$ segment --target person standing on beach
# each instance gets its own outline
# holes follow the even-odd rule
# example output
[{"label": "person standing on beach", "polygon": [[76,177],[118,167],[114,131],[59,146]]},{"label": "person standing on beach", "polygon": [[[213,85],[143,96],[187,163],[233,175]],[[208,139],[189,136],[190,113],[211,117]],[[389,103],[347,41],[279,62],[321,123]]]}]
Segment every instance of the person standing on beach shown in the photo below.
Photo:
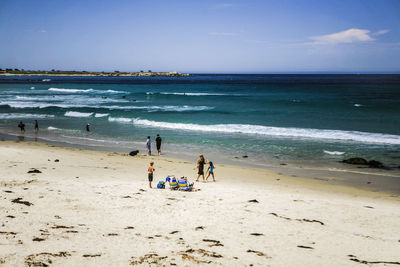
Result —
[{"label": "person standing on beach", "polygon": [[155,170],[153,166],[154,164],[154,162],[150,162],[150,166],[148,168],[148,174],[149,188],[152,188],[152,184],[151,184],[153,180],[153,174]]},{"label": "person standing on beach", "polygon": [[86,127],[86,131],[89,132],[90,132],[90,124],[87,124]]},{"label": "person standing on beach", "polygon": [[146,147],[148,151],[148,154],[150,157],[151,153],[151,140],[149,135],[147,138],[146,145]]},{"label": "person standing on beach", "polygon": [[208,175],[207,175],[206,180],[206,182],[211,174],[214,182],[217,180],[215,180],[214,171],[215,168],[212,161],[210,161],[209,164],[208,171],[207,169],[208,173]]},{"label": "person standing on beach", "polygon": [[201,175],[203,178],[203,182],[206,182],[204,175],[204,166],[206,163],[206,162],[203,155],[200,155],[198,160],[197,161],[198,175],[196,181],[198,182]]},{"label": "person standing on beach", "polygon": [[156,139],[156,144],[159,157],[161,154],[161,145],[162,139],[158,133]]},{"label": "person standing on beach", "polygon": [[18,125],[19,129],[20,127],[21,133],[23,132],[24,134],[25,130],[25,125],[21,120],[20,123]]},{"label": "person standing on beach", "polygon": [[38,132],[39,128],[38,122],[39,121],[35,120],[34,129],[36,133]]}]

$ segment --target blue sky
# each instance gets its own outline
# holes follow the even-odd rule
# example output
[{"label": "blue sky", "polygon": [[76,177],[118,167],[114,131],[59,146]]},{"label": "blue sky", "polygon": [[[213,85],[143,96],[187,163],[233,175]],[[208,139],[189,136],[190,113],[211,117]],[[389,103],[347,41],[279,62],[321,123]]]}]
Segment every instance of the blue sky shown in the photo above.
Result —
[{"label": "blue sky", "polygon": [[0,0],[0,68],[81,70],[98,71],[135,71],[144,70],[201,73],[350,72],[400,72],[400,0],[357,0],[316,1],[296,0],[264,1],[248,0],[226,1],[209,0],[197,1],[133,1],[103,1],[5,0]]}]

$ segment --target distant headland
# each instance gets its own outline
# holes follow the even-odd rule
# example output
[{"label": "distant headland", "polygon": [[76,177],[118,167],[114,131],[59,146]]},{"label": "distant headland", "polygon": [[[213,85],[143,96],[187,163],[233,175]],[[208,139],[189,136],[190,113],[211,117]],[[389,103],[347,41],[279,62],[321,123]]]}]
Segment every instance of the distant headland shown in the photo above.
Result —
[{"label": "distant headland", "polygon": [[154,72],[150,70],[146,72],[142,70],[138,72],[122,72],[118,71],[110,72],[105,72],[77,71],[73,70],[71,71],[57,70],[53,69],[49,71],[41,70],[35,70],[13,69],[8,69],[8,68],[4,70],[0,68],[0,75],[7,76],[17,75],[22,76],[87,76],[110,77],[177,77],[190,76],[190,74],[179,73],[175,71],[171,72]]}]

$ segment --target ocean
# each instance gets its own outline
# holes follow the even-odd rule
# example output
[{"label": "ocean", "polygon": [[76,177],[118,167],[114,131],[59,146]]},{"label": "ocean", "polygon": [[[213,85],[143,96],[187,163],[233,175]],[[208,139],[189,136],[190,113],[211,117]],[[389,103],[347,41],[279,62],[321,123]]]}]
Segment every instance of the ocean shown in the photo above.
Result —
[{"label": "ocean", "polygon": [[[167,155],[184,158],[196,158],[201,152],[207,159],[223,163],[230,162],[261,167],[288,163],[300,163],[312,165],[324,165],[351,157],[360,157],[377,160],[392,168],[400,166],[400,75],[195,75],[188,77],[72,77],[0,76],[0,133],[21,137],[17,124],[22,120],[26,125],[26,131],[23,137],[126,152],[136,149],[145,154],[145,142],[148,135],[154,140],[158,133],[163,139],[163,153]],[[40,132],[35,135],[33,128],[35,118],[39,122]],[[84,129],[88,122],[91,128],[89,133]]]}]

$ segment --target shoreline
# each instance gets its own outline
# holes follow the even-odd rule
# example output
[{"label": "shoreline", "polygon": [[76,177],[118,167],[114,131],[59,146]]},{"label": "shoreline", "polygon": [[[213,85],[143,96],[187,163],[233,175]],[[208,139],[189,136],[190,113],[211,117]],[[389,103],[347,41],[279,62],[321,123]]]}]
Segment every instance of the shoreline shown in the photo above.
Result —
[{"label": "shoreline", "polygon": [[[338,162],[333,162],[317,163],[309,161],[301,160],[292,161],[288,160],[276,160],[263,164],[255,162],[248,158],[240,158],[236,159],[233,155],[207,154],[206,159],[212,158],[213,162],[218,165],[227,165],[249,169],[253,168],[277,173],[281,175],[289,176],[295,179],[302,177],[306,179],[320,181],[330,185],[348,186],[359,189],[375,192],[384,192],[389,194],[400,195],[400,176],[398,170],[390,170],[376,169],[355,165],[350,165]],[[1,132],[0,135],[1,141],[25,141],[56,145],[63,147],[67,147],[97,151],[123,153],[127,153],[140,147],[141,143],[132,142],[131,148],[93,144],[82,144],[70,142],[57,138],[57,134],[54,138],[24,135],[16,133],[13,134]],[[163,150],[163,157],[171,157],[175,159],[195,162],[198,156],[195,152],[190,153],[171,150],[172,146],[167,150]]]},{"label": "shoreline", "polygon": [[[295,266],[353,266],[354,261],[381,262],[398,262],[400,253],[397,232],[400,226],[400,198],[386,193],[368,191],[344,186],[327,184],[322,181],[290,177],[266,170],[244,168],[239,166],[219,165],[215,171],[217,182],[195,183],[195,187],[201,191],[189,192],[149,189],[146,177],[146,170],[150,160],[155,162],[155,178],[153,185],[168,174],[185,175],[193,182],[196,171],[195,163],[173,158],[141,155],[133,157],[121,153],[87,150],[33,142],[1,141],[0,155],[4,160],[0,162],[0,186],[2,196],[0,200],[2,229],[0,235],[0,265],[14,266],[48,264],[75,266],[171,265],[186,266],[200,265],[247,266]],[[26,173],[33,168],[41,172]]]}]

